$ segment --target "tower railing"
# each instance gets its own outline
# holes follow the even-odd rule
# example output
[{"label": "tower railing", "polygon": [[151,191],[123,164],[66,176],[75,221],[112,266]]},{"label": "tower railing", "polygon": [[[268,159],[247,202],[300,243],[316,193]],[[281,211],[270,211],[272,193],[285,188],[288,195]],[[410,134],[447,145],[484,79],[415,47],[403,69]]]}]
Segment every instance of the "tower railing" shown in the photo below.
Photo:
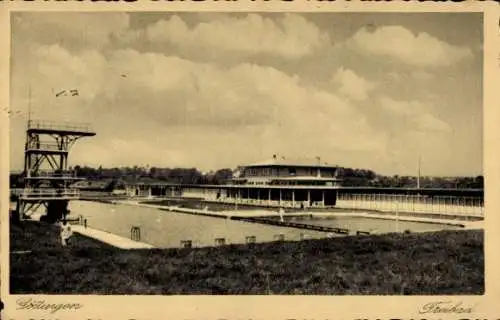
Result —
[{"label": "tower railing", "polygon": [[45,142],[29,141],[27,144],[26,149],[29,150],[41,150],[60,151],[66,151],[60,148],[62,147],[56,142]]},{"label": "tower railing", "polygon": [[77,172],[75,171],[64,171],[44,170],[40,170],[35,172],[30,172],[30,174],[28,178],[30,177],[33,178],[33,177],[40,178],[77,178]]},{"label": "tower railing", "polygon": [[59,122],[44,120],[28,120],[28,129],[33,129],[56,130],[74,131],[83,132],[91,132],[92,130],[91,125],[88,123],[64,122]]},{"label": "tower railing", "polygon": [[77,199],[80,197],[80,193],[78,189],[65,189],[43,188],[27,188],[23,189],[17,189],[12,191],[16,194],[22,199],[52,199],[56,198],[67,199]]}]

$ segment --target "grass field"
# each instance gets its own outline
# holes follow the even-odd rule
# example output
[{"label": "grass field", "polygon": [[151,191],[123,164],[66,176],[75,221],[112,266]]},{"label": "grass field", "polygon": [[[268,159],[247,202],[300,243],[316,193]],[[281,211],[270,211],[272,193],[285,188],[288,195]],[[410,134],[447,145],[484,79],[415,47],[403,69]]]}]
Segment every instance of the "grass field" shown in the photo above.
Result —
[{"label": "grass field", "polygon": [[[35,222],[25,222],[23,228],[11,225],[11,274],[11,293],[62,294],[317,294],[325,295],[368,294],[450,294],[483,294],[484,288],[483,231],[446,231],[418,234],[396,234],[376,236],[347,237],[297,242],[278,242],[248,245],[234,245],[212,248],[186,249],[120,250],[81,236],[74,236],[71,247],[63,248],[59,246],[57,228]],[[12,253],[21,250],[31,250],[31,253]]]}]

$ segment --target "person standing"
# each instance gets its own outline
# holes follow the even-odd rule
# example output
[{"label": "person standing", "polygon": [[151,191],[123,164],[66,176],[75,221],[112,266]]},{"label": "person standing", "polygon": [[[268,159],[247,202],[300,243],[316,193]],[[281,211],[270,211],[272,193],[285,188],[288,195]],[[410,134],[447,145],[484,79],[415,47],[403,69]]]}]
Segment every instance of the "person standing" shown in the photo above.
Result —
[{"label": "person standing", "polygon": [[72,231],[71,226],[66,222],[68,221],[64,220],[63,221],[61,224],[60,237],[61,235],[61,242],[62,246],[67,246],[69,243],[69,239],[70,239],[72,235]]},{"label": "person standing", "polygon": [[282,207],[279,209],[280,221],[283,222],[284,222],[284,214],[285,212],[283,208]]}]

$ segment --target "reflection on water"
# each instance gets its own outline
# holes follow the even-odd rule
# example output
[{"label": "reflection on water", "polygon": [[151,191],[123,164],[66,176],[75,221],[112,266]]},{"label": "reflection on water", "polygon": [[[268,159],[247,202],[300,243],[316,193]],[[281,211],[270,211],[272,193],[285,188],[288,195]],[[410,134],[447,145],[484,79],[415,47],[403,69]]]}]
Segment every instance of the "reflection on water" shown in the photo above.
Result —
[{"label": "reflection on water", "polygon": [[[131,228],[135,226],[141,228],[141,241],[160,247],[180,247],[182,242],[191,241],[194,247],[211,246],[215,244],[217,238],[224,238],[226,243],[245,243],[249,238],[258,242],[264,242],[276,240],[280,234],[285,236],[285,240],[300,240],[303,236],[307,238],[324,238],[327,234],[323,232],[280,227],[211,217],[193,215],[123,204],[111,204],[82,201],[72,201],[69,205],[73,216],[83,215],[86,219],[89,227],[106,231],[129,238],[131,234]],[[358,230],[382,233],[409,230],[413,232],[420,231],[430,231],[455,228],[451,226],[425,223],[397,221],[356,217],[339,216],[341,217],[317,218],[301,218],[297,222],[334,227],[345,228],[354,232]]]}]

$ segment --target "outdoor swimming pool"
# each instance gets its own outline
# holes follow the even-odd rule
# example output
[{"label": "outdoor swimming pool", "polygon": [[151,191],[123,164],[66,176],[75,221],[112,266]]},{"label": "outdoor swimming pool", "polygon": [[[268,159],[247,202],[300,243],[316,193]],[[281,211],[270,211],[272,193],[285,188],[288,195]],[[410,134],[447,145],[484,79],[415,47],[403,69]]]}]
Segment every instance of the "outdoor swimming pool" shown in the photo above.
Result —
[{"label": "outdoor swimming pool", "polygon": [[305,217],[295,218],[294,220],[301,223],[331,227],[337,227],[352,230],[356,230],[370,232],[371,234],[375,234],[395,232],[403,232],[406,230],[413,232],[426,232],[437,231],[447,229],[456,229],[460,227],[450,225],[431,223],[404,221],[399,221],[387,219],[372,218],[351,216],[338,216],[334,217],[312,217],[314,218]]},{"label": "outdoor swimming pool", "polygon": [[[245,243],[249,237],[255,237],[256,242],[275,241],[280,234],[284,236],[286,240],[299,240],[303,238],[324,238],[328,234],[324,232],[283,227],[195,215],[124,204],[112,204],[83,201],[72,201],[70,207],[72,216],[82,216],[87,219],[88,227],[102,230],[126,237],[130,237],[132,227],[140,227],[141,241],[160,247],[181,247],[181,241],[191,241],[194,247],[213,246],[216,238],[224,238],[226,244]],[[326,218],[318,217],[304,217],[298,218],[297,222],[356,230],[367,231],[375,233],[382,233],[409,230],[413,232],[432,231],[455,228],[451,226],[436,224],[387,220],[358,217],[339,216]]]},{"label": "outdoor swimming pool", "polygon": [[102,230],[126,237],[130,237],[132,226],[140,227],[141,241],[160,247],[180,247],[182,241],[191,241],[194,247],[213,246],[216,238],[225,238],[226,244],[233,243],[245,243],[248,237],[255,237],[256,242],[274,241],[278,235],[283,234],[286,240],[300,240],[302,235],[311,238],[324,238],[327,234],[323,232],[278,227],[247,222],[234,221],[227,219],[200,216],[123,204],[114,204],[80,201],[74,201],[70,203],[71,216],[77,216],[81,215],[86,218],[88,227]]}]

